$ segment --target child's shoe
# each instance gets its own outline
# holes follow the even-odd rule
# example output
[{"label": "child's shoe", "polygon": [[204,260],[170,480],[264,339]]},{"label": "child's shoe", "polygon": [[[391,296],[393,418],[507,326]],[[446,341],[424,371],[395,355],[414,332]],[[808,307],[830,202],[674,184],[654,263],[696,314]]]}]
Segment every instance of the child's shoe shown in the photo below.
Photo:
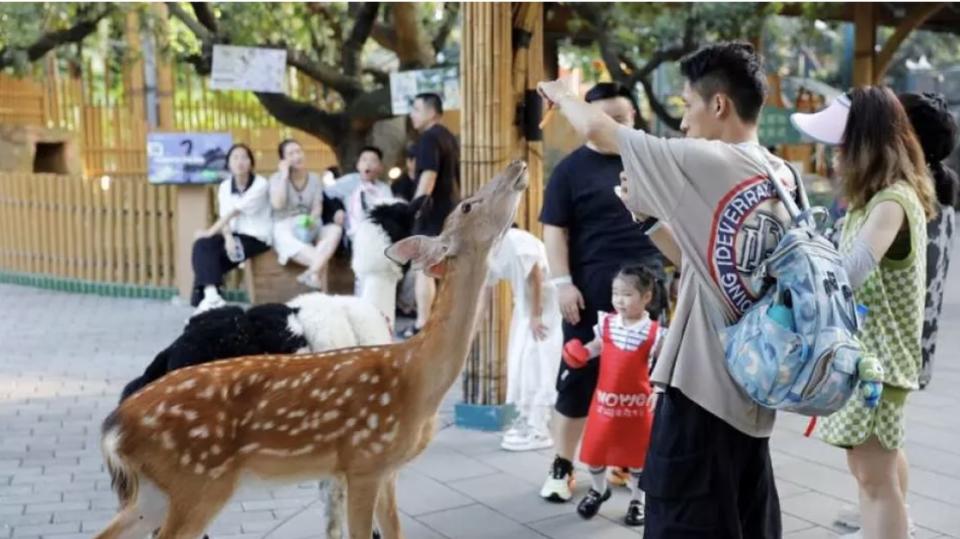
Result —
[{"label": "child's shoe", "polygon": [[644,506],[642,502],[638,500],[632,500],[628,508],[624,521],[627,526],[635,527],[644,525],[645,515]]},{"label": "child's shoe", "polygon": [[572,463],[558,456],[555,459],[552,465],[551,470],[540,492],[540,496],[548,501],[556,503],[563,503],[569,501],[572,497],[572,491],[575,483],[573,475],[573,468]]},{"label": "child's shoe", "polygon": [[577,511],[580,516],[585,519],[591,519],[598,513],[601,506],[605,501],[609,500],[612,495],[612,491],[608,488],[605,493],[601,494],[592,488],[591,488],[577,507]]}]

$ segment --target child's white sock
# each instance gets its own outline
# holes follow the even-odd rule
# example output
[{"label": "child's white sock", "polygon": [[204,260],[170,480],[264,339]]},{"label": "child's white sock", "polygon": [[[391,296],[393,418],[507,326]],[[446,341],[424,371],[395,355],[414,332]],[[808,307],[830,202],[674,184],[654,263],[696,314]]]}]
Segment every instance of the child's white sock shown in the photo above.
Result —
[{"label": "child's white sock", "polygon": [[589,471],[591,475],[591,485],[594,490],[603,495],[607,490],[606,467],[600,466],[602,467],[590,467]]},{"label": "child's white sock", "polygon": [[631,491],[631,500],[641,501],[641,503],[645,503],[645,494],[643,490],[641,490],[640,483],[640,478],[642,474],[642,468],[630,468],[630,479],[629,484]]}]

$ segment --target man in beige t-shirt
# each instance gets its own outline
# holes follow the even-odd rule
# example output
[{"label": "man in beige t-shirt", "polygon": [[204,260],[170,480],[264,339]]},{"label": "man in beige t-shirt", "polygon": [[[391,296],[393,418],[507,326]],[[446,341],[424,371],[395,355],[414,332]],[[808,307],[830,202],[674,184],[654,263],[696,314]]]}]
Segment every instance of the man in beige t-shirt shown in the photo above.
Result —
[{"label": "man in beige t-shirt", "polygon": [[782,237],[788,219],[765,172],[767,166],[788,189],[796,186],[788,168],[757,143],[757,124],[767,88],[761,61],[748,43],[723,43],[702,48],[681,61],[681,72],[685,76],[683,129],[686,139],[662,139],[619,125],[583,103],[560,81],[541,83],[540,92],[550,102],[559,107],[576,129],[599,147],[621,154],[627,175],[624,202],[633,213],[655,217],[668,226],[683,258],[680,293],[672,325],[651,379],[665,390],[658,403],[642,483],[647,495],[645,538],[778,538],[781,534],[779,503],[770,461],[768,441],[775,413],[757,406],[737,387],[727,372],[718,329],[735,320],[758,298],[759,291],[751,288],[748,277]]}]

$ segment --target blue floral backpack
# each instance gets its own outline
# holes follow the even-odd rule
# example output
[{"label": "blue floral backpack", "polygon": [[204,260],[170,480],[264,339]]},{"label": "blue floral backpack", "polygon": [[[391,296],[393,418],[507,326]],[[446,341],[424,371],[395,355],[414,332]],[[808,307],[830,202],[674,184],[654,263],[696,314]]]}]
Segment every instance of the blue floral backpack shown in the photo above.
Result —
[{"label": "blue floral backpack", "polygon": [[798,188],[800,208],[767,165],[766,173],[793,220],[774,250],[756,270],[751,278],[757,289],[766,289],[761,298],[747,310],[739,321],[723,330],[721,334],[729,373],[750,398],[764,407],[812,416],[828,415],[840,409],[855,392],[859,381],[858,366],[864,352],[856,336],[860,327],[859,315],[853,292],[837,249],[818,229],[812,211],[798,173],[791,167]]}]

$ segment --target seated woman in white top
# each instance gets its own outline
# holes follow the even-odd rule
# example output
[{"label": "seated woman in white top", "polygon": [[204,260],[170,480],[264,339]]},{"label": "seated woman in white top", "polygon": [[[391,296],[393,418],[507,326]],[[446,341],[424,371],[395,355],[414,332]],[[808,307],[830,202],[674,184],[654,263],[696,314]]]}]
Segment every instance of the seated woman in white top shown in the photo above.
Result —
[{"label": "seated woman in white top", "polygon": [[281,159],[277,172],[271,176],[269,192],[273,215],[273,242],[280,264],[285,265],[289,259],[307,268],[296,279],[306,286],[319,289],[322,285],[321,272],[336,250],[342,236],[342,227],[344,223],[344,211],[342,202],[324,195],[322,181],[318,175],[307,171],[305,167],[305,156],[301,146],[296,140],[288,139],[280,143],[278,152]]},{"label": "seated woman in white top", "polygon": [[379,178],[383,172],[382,157],[382,152],[377,146],[367,146],[360,150],[356,166],[360,181],[346,199],[347,218],[346,223],[348,237],[352,240],[358,224],[365,219],[369,208],[383,201],[391,200],[393,196],[390,185]]},{"label": "seated woman in white top", "polygon": [[230,177],[220,183],[218,191],[218,219],[209,229],[197,231],[192,254],[192,263],[195,279],[190,305],[198,307],[198,312],[221,306],[225,303],[218,291],[223,282],[223,275],[245,260],[268,250],[271,239],[272,224],[267,181],[253,172],[255,164],[252,151],[245,144],[235,144],[228,151],[226,160]]}]

